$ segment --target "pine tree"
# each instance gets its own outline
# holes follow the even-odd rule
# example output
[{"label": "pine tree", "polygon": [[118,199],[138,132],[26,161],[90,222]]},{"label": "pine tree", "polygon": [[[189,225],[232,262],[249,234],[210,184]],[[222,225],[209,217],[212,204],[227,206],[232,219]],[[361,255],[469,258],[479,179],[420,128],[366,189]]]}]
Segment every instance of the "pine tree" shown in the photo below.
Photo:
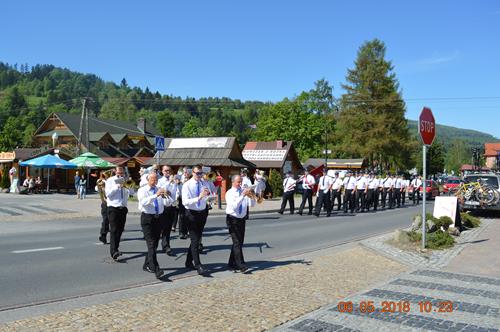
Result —
[{"label": "pine tree", "polygon": [[341,110],[338,121],[336,137],[340,154],[346,157],[357,158],[361,157],[366,158],[372,167],[380,166],[385,169],[392,167],[403,168],[409,167],[408,156],[410,155],[411,143],[405,116],[405,106],[391,62],[385,59],[386,47],[382,41],[375,39],[362,45],[358,52],[354,69],[349,69],[346,78],[347,83],[342,86],[346,92],[341,98]]}]

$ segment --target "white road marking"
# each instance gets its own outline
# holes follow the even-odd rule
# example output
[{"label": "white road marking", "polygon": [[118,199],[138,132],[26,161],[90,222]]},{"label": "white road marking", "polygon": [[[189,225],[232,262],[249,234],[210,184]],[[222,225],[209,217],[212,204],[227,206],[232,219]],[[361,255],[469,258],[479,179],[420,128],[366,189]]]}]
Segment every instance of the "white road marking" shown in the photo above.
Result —
[{"label": "white road marking", "polygon": [[19,253],[26,253],[35,252],[46,251],[55,250],[64,249],[64,247],[50,247],[48,248],[40,248],[36,249],[18,250],[13,251],[11,252],[16,254]]}]

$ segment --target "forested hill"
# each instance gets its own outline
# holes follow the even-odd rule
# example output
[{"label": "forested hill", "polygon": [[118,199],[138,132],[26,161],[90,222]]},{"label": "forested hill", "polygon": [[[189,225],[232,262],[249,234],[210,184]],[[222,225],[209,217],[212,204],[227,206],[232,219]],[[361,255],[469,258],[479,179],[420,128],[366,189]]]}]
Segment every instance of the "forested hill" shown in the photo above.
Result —
[{"label": "forested hill", "polygon": [[[444,145],[445,149],[449,147],[452,142],[459,140],[466,142],[470,147],[482,147],[487,142],[500,142],[500,139],[493,136],[489,134],[474,130],[457,128],[455,127],[437,124],[436,131],[437,135],[435,139]],[[418,121],[412,120],[408,120],[408,126],[411,134],[419,140],[418,129]]]},{"label": "forested hill", "polygon": [[[65,112],[76,113],[81,111],[83,97],[92,98],[87,104],[92,113],[101,118],[115,119],[135,122],[137,118],[142,117],[154,124],[163,135],[170,137],[236,136],[241,144],[250,139],[263,139],[255,135],[255,126],[271,105],[258,101],[241,101],[228,98],[212,97],[196,99],[187,97],[183,98],[151,91],[147,88],[130,87],[124,78],[119,84],[105,81],[93,74],[84,74],[51,65],[11,65],[0,62],[0,151],[7,151],[16,147],[29,146],[33,133],[50,112]],[[467,146],[478,146],[490,141],[499,141],[495,137],[481,132],[438,125],[438,141],[442,143],[446,151],[452,142],[459,140]],[[409,120],[409,126],[411,134],[417,137],[417,122]],[[276,139],[270,136],[264,139]]]}]

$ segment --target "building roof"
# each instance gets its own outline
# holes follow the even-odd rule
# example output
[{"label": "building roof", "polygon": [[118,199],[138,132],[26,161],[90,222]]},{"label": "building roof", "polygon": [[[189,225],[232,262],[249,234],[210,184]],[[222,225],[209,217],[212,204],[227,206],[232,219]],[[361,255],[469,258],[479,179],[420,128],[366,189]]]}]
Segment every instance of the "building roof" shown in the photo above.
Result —
[{"label": "building roof", "polygon": [[[355,168],[363,168],[364,159],[328,159],[328,168],[350,169]],[[315,167],[318,167],[325,164],[325,158],[310,158],[303,164],[306,166],[311,165]]]},{"label": "building roof", "polygon": [[291,157],[297,162],[300,168],[300,162],[293,146],[293,141],[289,141],[277,140],[278,141],[259,142],[251,141],[246,144],[243,150],[242,154],[245,159],[255,164],[257,168],[282,168],[288,157],[289,152],[293,154]]},{"label": "building roof", "polygon": [[207,166],[248,167],[255,168],[254,164],[247,161],[242,157],[241,151],[234,137],[206,137],[202,138],[165,138],[165,150],[160,155],[160,163],[175,166],[180,166],[201,164]]},{"label": "building roof", "polygon": [[484,156],[489,157],[496,157],[500,151],[500,143],[485,143],[485,151]]},{"label": "building roof", "polygon": [[[146,129],[144,134],[137,126],[137,124],[129,122],[115,120],[101,119],[89,116],[89,136],[95,137],[100,135],[91,135],[95,133],[109,133],[114,138],[116,137],[120,139],[126,134],[145,135],[155,136],[159,134],[154,127],[146,122]],[[77,114],[64,113],[60,112],[51,114],[48,119],[54,115],[58,117],[67,127],[71,134],[78,138],[80,126],[81,116]],[[41,132],[42,125],[35,133],[36,136],[44,135],[47,133]],[[82,133],[86,130],[85,120],[83,124]]]}]

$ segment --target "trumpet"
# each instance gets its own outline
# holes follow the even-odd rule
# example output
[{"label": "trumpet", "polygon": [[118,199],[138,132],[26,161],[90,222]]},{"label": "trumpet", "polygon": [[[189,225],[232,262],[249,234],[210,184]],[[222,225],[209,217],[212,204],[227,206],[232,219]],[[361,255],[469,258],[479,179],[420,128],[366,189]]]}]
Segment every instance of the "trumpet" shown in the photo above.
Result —
[{"label": "trumpet", "polygon": [[253,200],[258,200],[258,198],[254,190],[255,189],[251,189],[244,195],[247,197]]}]

